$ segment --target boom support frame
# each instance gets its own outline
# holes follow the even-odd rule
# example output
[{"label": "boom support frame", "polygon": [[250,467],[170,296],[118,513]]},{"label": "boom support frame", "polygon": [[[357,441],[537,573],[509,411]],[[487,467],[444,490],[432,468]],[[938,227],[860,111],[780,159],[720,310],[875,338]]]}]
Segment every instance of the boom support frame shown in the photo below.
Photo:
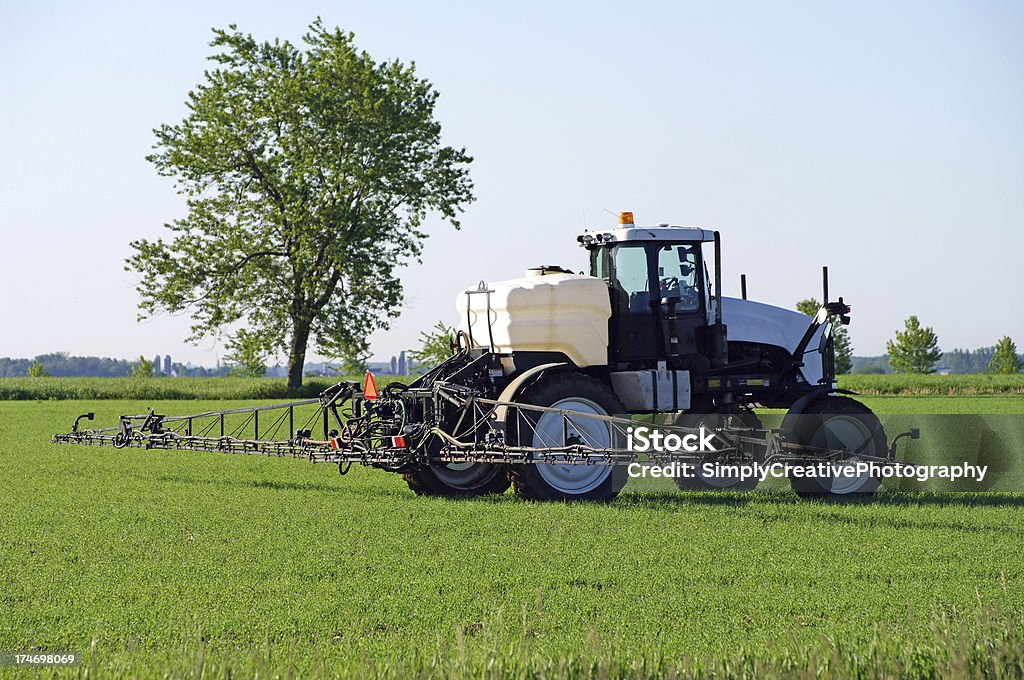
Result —
[{"label": "boom support frame", "polygon": [[[418,387],[392,383],[384,387],[378,399],[365,399],[357,383],[342,382],[324,391],[319,398],[178,416],[159,415],[150,409],[146,414],[121,416],[117,427],[80,430],[78,417],[71,432],[54,435],[55,443],[182,451],[201,451],[297,458],[338,465],[343,474],[354,463],[406,473],[421,466],[460,463],[613,465],[724,462],[800,463],[854,460],[874,462],[884,466],[908,466],[895,458],[895,440],[917,433],[901,433],[893,441],[885,457],[867,456],[858,451],[801,445],[790,440],[786,430],[739,427],[710,427],[713,451],[635,451],[628,445],[635,426],[652,425],[664,434],[701,435],[700,427],[659,425],[626,417],[585,413],[486,398],[475,388],[438,380]],[[528,447],[517,442],[534,440],[536,420],[545,413],[562,418],[563,441]],[[608,434],[608,444],[587,440],[584,421],[599,421]],[[303,421],[301,410],[313,410]]]}]

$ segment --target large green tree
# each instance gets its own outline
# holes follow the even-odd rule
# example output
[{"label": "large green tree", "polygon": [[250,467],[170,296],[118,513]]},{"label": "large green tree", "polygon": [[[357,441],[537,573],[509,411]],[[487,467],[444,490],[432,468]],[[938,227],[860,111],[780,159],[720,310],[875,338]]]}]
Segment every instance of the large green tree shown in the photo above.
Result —
[{"label": "large green tree", "polygon": [[325,28],[318,19],[305,36],[303,49],[286,41],[260,42],[230,26],[228,30],[213,30],[214,65],[187,99],[188,113],[180,123],[156,128],[155,152],[148,157],[160,174],[172,178],[187,201],[187,215],[166,225],[169,240],[136,240],[126,268],[139,272],[142,318],[164,311],[193,315],[191,341],[242,326],[249,330],[244,342],[250,354],[287,353],[289,387],[300,387],[307,350],[312,342],[320,354],[343,359],[366,355],[369,334],[399,314],[403,291],[395,270],[421,253],[426,216],[437,213],[458,228],[463,206],[473,200],[466,150],[441,145],[441,125],[433,118],[437,92],[408,65],[395,61],[377,63],[353,45],[353,34]]},{"label": "large green tree", "polygon": [[[850,340],[848,329],[844,325],[835,323],[833,333],[833,339],[835,358],[835,368],[836,374],[848,374],[852,368],[852,344]],[[803,314],[814,317],[822,305],[814,298],[809,298],[796,302],[796,309]]]},{"label": "large green tree", "polygon": [[887,341],[887,351],[890,357],[889,362],[894,371],[898,372],[930,374],[935,372],[934,364],[941,359],[942,353],[938,346],[938,337],[931,327],[922,327],[917,317],[912,315],[905,322],[905,330],[896,332],[894,340]]},{"label": "large green tree", "polygon": [[1017,350],[1015,344],[1008,335],[999,340],[995,348],[995,352],[992,357],[988,365],[988,372],[999,374],[1015,374],[1021,372],[1021,366],[1020,361],[1017,355]]}]

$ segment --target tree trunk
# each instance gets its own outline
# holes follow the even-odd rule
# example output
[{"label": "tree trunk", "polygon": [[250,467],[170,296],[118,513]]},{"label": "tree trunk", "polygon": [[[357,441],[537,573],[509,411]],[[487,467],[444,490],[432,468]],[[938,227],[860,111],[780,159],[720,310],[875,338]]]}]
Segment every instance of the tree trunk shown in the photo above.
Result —
[{"label": "tree trunk", "polygon": [[294,329],[292,335],[288,365],[288,377],[287,388],[294,391],[299,389],[302,385],[305,356],[310,330],[310,325],[307,321],[294,322]]}]

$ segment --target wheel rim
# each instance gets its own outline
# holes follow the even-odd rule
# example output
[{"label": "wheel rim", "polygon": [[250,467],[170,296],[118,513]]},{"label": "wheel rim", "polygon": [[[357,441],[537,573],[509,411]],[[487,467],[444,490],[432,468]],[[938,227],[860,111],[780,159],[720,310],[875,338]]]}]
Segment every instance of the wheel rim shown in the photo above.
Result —
[{"label": "wheel rim", "polygon": [[[598,488],[612,473],[612,466],[603,464],[558,464],[538,463],[536,469],[544,481],[557,491],[567,494],[583,494]],[[583,444],[596,448],[610,448],[612,441],[610,425],[601,421],[584,418],[567,417],[569,434],[576,434]],[[563,415],[544,411],[536,423],[532,446],[536,448],[551,448],[564,446]],[[573,397],[556,401],[550,408],[605,416],[609,414],[597,403],[581,397]]]},{"label": "wheel rim", "polygon": [[[810,442],[812,446],[856,451],[867,456],[878,456],[873,434],[867,424],[855,417],[838,415],[826,418],[816,431]],[[837,476],[818,479],[819,484],[830,493],[839,495],[858,492],[874,479],[870,474],[857,476]],[[855,463],[860,459],[860,455],[854,455],[842,462]]]},{"label": "wheel rim", "polygon": [[436,466],[432,468],[435,475],[441,482],[453,488],[466,490],[478,487],[490,480],[496,472],[496,465],[488,463],[461,462],[463,463],[451,463]]}]

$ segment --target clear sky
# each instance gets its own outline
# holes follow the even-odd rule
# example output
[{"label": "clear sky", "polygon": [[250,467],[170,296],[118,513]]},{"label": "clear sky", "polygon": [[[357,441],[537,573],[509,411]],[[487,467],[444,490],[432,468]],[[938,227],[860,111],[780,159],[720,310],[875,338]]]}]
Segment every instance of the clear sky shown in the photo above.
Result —
[{"label": "clear sky", "polygon": [[55,351],[128,358],[159,353],[211,366],[224,349],[216,341],[185,345],[188,319],[164,316],[138,325],[134,276],[122,269],[131,238],[160,236],[164,223],[184,213],[182,201],[144,159],[153,141],[152,128],[183,117],[185,94],[202,79],[211,28],[234,23],[261,39],[298,39],[315,16],[355,33],[358,45],[378,59],[412,60],[441,93],[437,111],[448,144],[468,147],[478,200],[467,211],[461,233],[434,219],[423,260],[403,270],[408,300],[401,318],[371,340],[378,359],[414,346],[419,333],[440,319],[453,323],[455,293],[477,281],[517,277],[534,264],[586,265],[574,238],[583,225],[607,226],[615,219],[607,211],[633,210],[639,223],[693,224],[723,231],[726,294],[739,295],[739,273],[746,272],[752,299],[785,306],[820,291],[820,265],[829,264],[833,291],[855,306],[851,334],[856,354],[877,354],[910,313],[937,330],[942,348],[989,346],[1006,334],[1024,344],[1024,2],[768,2],[462,3],[282,2],[66,3],[1,1],[0,6],[0,244],[0,356],[26,356]]}]

